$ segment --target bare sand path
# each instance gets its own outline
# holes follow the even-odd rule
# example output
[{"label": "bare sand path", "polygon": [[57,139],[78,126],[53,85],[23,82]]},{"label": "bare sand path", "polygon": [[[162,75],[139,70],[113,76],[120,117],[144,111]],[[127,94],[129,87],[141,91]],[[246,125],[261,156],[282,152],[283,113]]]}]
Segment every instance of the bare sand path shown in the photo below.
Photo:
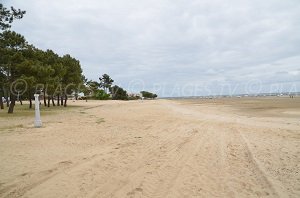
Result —
[{"label": "bare sand path", "polygon": [[0,133],[0,197],[171,197],[300,197],[300,126],[298,114],[292,117],[252,117],[236,114],[235,110],[225,105],[214,106],[206,105],[195,106],[185,102],[179,101],[159,100],[155,101],[137,101],[123,102],[109,101],[105,102],[93,101],[86,102],[79,101],[74,104],[80,107],[55,115],[48,115],[43,117],[44,127],[39,129],[32,128],[32,118],[5,120],[0,120],[16,126],[22,122],[22,127],[11,129],[3,128]]}]

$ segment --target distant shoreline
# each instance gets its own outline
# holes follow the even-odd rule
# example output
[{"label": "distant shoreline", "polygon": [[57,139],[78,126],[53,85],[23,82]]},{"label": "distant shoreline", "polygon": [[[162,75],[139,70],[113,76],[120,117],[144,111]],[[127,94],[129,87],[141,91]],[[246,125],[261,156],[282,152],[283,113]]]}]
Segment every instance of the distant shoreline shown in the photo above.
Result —
[{"label": "distant shoreline", "polygon": [[159,99],[210,99],[215,98],[213,99],[222,98],[235,98],[250,97],[248,98],[255,97],[288,97],[291,95],[296,96],[300,96],[300,92],[284,92],[280,93],[267,93],[249,94],[242,94],[224,95],[214,95],[196,96],[183,96],[165,97],[159,97]]}]

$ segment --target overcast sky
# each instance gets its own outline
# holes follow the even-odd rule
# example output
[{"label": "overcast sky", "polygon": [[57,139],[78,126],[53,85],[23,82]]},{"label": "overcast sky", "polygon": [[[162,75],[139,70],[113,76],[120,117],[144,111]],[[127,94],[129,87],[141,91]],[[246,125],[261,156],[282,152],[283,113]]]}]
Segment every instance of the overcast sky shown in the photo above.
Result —
[{"label": "overcast sky", "polygon": [[137,92],[143,89],[156,92],[161,96],[204,95],[215,94],[229,94],[284,91],[300,91],[300,0],[108,0],[87,0],[83,1],[67,0],[52,1],[46,0],[1,0],[6,7],[12,6],[28,11],[23,19],[13,23],[13,29],[25,36],[28,42],[42,49],[51,49],[62,55],[67,53],[80,60],[85,76],[90,79],[97,80],[101,74],[107,73],[120,85],[132,92]]}]

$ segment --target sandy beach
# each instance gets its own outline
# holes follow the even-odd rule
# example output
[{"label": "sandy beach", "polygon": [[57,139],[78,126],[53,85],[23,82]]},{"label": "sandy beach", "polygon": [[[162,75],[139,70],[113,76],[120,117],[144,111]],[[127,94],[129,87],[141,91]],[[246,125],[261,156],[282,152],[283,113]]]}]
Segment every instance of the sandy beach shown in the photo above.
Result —
[{"label": "sandy beach", "polygon": [[43,128],[33,128],[33,115],[6,117],[0,117],[0,197],[121,197],[171,197],[296,197],[300,197],[300,98],[275,98],[247,98],[170,100],[120,101],[78,101],[69,103],[72,107],[58,113],[42,114]]}]

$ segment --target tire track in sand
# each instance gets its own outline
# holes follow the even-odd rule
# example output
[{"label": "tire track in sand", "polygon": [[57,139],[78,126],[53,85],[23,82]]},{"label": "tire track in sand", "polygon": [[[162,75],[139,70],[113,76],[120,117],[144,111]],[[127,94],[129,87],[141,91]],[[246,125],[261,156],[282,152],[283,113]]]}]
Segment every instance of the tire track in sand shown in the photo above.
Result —
[{"label": "tire track in sand", "polygon": [[237,195],[242,196],[251,196],[255,195],[259,197],[263,196],[280,197],[286,197],[283,195],[278,193],[276,189],[273,184],[265,173],[258,164],[253,155],[245,139],[241,133],[237,128],[230,126],[229,129],[230,129],[229,134],[227,137],[227,147],[226,151],[228,166],[228,172],[230,180],[228,181]]},{"label": "tire track in sand", "polygon": [[[194,144],[200,136],[200,132],[195,130],[194,130],[190,136],[182,139],[182,141],[177,142],[168,148],[165,148],[164,152],[159,151],[159,154],[149,159],[151,166],[145,166],[141,169],[130,176],[131,181],[129,185],[124,186],[120,189],[113,195],[116,197],[121,197],[125,195],[124,192],[128,196],[133,196],[137,193],[141,194],[147,197],[165,197],[174,184],[180,173],[186,166],[188,162],[193,156],[198,146]],[[142,188],[142,193],[136,191]]]},{"label": "tire track in sand", "polygon": [[[172,133],[166,133],[166,135],[173,137],[162,144],[149,153],[145,155],[143,160],[137,160],[138,166],[136,170],[130,173],[124,178],[121,180],[126,181],[115,186],[114,190],[101,194],[105,188],[105,185],[92,194],[92,197],[129,197],[139,196],[154,197],[164,197],[163,195],[167,193],[173,181],[185,165],[186,161],[192,156],[193,150],[195,150],[195,145],[193,144],[200,134],[199,131],[191,131],[186,132],[182,131],[177,127],[173,125]],[[183,138],[182,133],[186,133]],[[111,182],[106,185],[110,186]]]},{"label": "tire track in sand", "polygon": [[222,147],[220,143],[214,144],[217,141],[224,141],[220,138],[220,134],[214,131],[214,127],[212,127],[211,123],[208,123],[204,131],[202,138],[195,143],[199,146],[198,147],[193,156],[186,164],[183,170],[178,177],[178,178],[170,191],[171,192],[165,196],[170,198],[177,197],[228,197],[229,188],[226,183],[226,179],[224,173],[224,160],[222,160],[223,156]]},{"label": "tire track in sand", "polygon": [[[47,170],[31,175],[30,181],[28,185],[23,180],[18,182],[11,185],[12,189],[8,188],[2,189],[3,191],[2,195],[7,195],[10,197],[17,197],[24,196],[28,192],[34,189],[39,186],[52,184],[52,180],[57,180],[61,186],[66,185],[66,184],[62,182],[61,176],[69,175],[71,180],[72,177],[81,177],[82,184],[87,184],[93,187],[94,177],[101,178],[102,181],[108,180],[114,183],[114,180],[110,180],[117,170],[118,172],[118,167],[114,166],[116,165],[113,160],[116,152],[115,147],[117,143],[116,141],[114,144],[110,144],[109,147],[105,147],[105,151],[98,153],[93,154],[91,157],[87,157],[81,160],[74,161],[63,166],[58,165],[51,169]],[[146,161],[152,156],[152,157],[156,155],[157,150],[165,147],[171,143],[173,143],[176,138],[173,133],[171,129],[167,129],[166,135],[160,140],[158,145],[154,144],[150,142],[142,146],[146,146],[146,148],[142,148],[147,151],[144,155],[140,156],[138,155],[138,165],[141,161],[143,163],[138,167],[130,167],[131,169],[136,170],[143,167]],[[119,146],[122,151],[122,153],[126,153],[121,161],[122,163],[125,162],[124,166],[126,166],[130,159],[135,154],[140,154],[135,152],[135,145],[129,143],[123,142],[123,144]],[[75,185],[82,189],[85,187],[80,184]],[[81,192],[86,196],[91,193],[87,192]],[[179,125],[174,125],[176,129],[180,128]],[[119,184],[120,185],[124,184],[121,180]],[[79,180],[73,179],[77,182]],[[102,185],[106,187],[106,184]],[[96,188],[98,186],[94,186]]]},{"label": "tire track in sand", "polygon": [[[200,196],[229,197],[233,197],[237,196],[242,197],[257,196],[286,197],[286,195],[277,189],[271,178],[269,178],[259,165],[253,156],[247,142],[240,132],[234,127],[235,123],[226,122],[225,124],[221,119],[219,120],[211,120],[211,124],[212,132],[207,140],[205,144],[197,154],[198,163],[190,165],[190,173],[186,171],[183,183],[185,184],[179,187],[179,190],[181,197],[185,196],[184,191],[187,191],[186,195]],[[201,118],[199,113],[195,110],[182,108],[180,105],[173,104],[167,106],[172,108],[174,111],[186,114],[197,119]],[[208,177],[208,181],[201,183],[201,179],[204,179]],[[193,183],[197,183],[199,185],[193,185]],[[205,184],[209,181],[210,185]],[[170,196],[174,198],[179,196]],[[192,188],[193,192],[189,192]],[[197,187],[199,192],[196,191]],[[198,172],[200,174],[194,174]],[[217,174],[214,174],[214,170]]]},{"label": "tire track in sand", "polygon": [[285,193],[282,187],[282,183],[281,185],[280,182],[274,179],[270,176],[267,173],[267,172],[260,163],[254,156],[253,153],[250,148],[250,143],[240,130],[236,129],[237,132],[246,148],[247,151],[246,151],[252,163],[256,168],[256,169],[265,180],[268,185],[269,185],[270,189],[272,189],[273,193],[274,194],[281,198],[288,197],[287,194],[288,193]]}]

